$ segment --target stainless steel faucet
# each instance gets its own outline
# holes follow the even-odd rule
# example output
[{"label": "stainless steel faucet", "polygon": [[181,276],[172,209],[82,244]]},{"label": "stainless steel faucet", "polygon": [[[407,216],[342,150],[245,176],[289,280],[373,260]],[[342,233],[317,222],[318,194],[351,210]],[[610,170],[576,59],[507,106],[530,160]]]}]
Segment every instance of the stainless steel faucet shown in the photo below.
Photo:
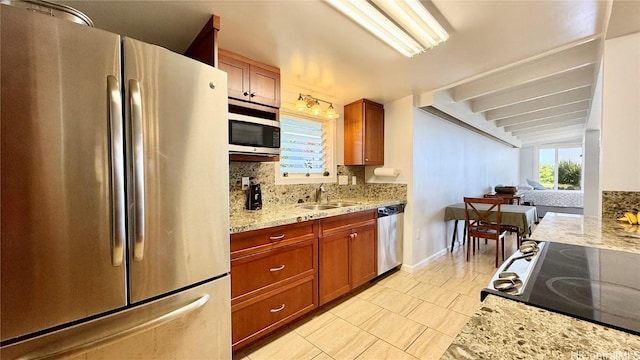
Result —
[{"label": "stainless steel faucet", "polygon": [[322,193],[326,192],[325,188],[323,183],[316,189],[315,194],[315,201],[316,203],[320,203],[322,199]]}]

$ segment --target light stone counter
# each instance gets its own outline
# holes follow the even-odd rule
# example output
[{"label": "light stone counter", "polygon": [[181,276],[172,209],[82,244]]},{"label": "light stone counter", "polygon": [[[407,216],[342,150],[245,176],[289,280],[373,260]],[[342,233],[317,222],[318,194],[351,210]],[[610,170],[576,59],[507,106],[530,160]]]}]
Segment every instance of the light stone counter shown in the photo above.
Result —
[{"label": "light stone counter", "polygon": [[534,240],[549,241],[584,246],[616,250],[629,252],[640,253],[640,225],[633,225],[619,221],[579,215],[548,212],[534,230],[530,238]]},{"label": "light stone counter", "polygon": [[[248,210],[237,211],[230,213],[230,234],[259,229],[305,221],[373,209],[384,206],[405,203],[405,201],[399,200],[376,200],[357,198],[359,199],[332,199],[332,202],[345,202],[356,203],[357,205],[325,210],[311,210],[298,207],[300,204],[293,204],[269,206],[265,206],[260,210],[256,210],[252,211]],[[315,204],[313,203],[304,203],[307,204]]]},{"label": "light stone counter", "polygon": [[465,326],[441,358],[446,360],[453,359],[640,359],[640,337],[635,335],[613,329],[557,313],[544,310],[511,300],[489,295],[485,300],[481,307]]}]

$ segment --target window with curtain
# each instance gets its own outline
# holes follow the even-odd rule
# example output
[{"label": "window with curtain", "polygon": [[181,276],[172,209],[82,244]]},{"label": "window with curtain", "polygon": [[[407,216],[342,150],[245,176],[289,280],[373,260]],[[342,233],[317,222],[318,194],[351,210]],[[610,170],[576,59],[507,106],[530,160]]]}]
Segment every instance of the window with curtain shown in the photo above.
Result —
[{"label": "window with curtain", "polygon": [[[277,170],[277,178],[289,180],[284,182],[316,182],[312,179],[320,179],[324,181],[331,181],[335,176],[333,156],[333,120],[319,121],[280,115],[281,137],[280,160]],[[295,181],[301,179],[307,179],[304,181]]]}]

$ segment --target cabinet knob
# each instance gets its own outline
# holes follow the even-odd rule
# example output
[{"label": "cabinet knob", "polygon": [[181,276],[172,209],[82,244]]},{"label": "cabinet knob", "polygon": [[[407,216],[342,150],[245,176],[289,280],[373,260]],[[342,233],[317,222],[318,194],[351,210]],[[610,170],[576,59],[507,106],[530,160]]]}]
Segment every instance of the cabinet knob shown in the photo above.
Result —
[{"label": "cabinet knob", "polygon": [[365,161],[369,161],[369,159],[367,158],[365,158]]},{"label": "cabinet knob", "polygon": [[250,94],[250,93],[246,91],[242,94],[245,96],[249,96]]},{"label": "cabinet knob", "polygon": [[250,92],[250,97],[255,97],[256,95],[255,91],[254,93],[253,91],[251,94]]}]

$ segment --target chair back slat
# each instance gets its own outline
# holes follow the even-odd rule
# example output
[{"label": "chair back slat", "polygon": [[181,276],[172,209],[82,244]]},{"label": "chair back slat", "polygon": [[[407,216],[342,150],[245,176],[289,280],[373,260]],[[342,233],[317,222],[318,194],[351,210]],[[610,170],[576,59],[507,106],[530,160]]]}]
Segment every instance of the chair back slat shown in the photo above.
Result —
[{"label": "chair back slat", "polygon": [[465,216],[468,230],[470,235],[474,237],[479,237],[492,239],[496,239],[500,236],[501,212],[501,206],[504,200],[500,198],[484,198],[464,197],[465,209]]}]

